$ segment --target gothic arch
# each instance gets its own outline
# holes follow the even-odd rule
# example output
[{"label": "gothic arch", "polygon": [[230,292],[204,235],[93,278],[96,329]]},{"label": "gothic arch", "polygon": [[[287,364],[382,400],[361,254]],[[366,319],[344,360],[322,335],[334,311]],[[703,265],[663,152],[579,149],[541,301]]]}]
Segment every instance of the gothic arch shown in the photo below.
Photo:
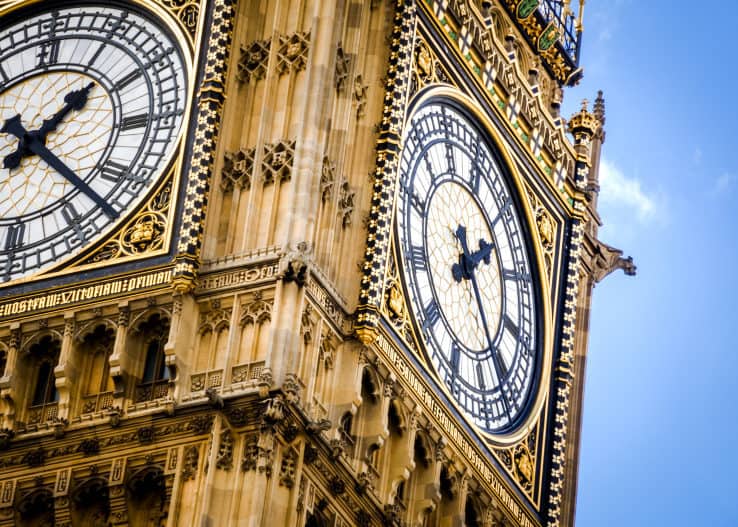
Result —
[{"label": "gothic arch", "polygon": [[81,343],[88,334],[94,331],[97,327],[101,325],[112,330],[115,332],[118,326],[116,322],[108,318],[98,318],[86,322],[80,325],[75,332],[75,340],[80,343]]}]

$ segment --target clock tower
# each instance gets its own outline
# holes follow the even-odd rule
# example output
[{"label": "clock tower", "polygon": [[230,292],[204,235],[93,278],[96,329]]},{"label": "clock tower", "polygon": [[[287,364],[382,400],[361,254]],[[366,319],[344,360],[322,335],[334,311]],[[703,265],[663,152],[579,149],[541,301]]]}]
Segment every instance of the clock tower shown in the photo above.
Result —
[{"label": "clock tower", "polygon": [[589,305],[593,285],[616,268],[635,273],[632,261],[597,239],[598,168],[605,119],[603,94],[566,122],[559,113],[564,88],[578,82],[583,3],[554,0],[113,0],[3,0],[0,8],[0,526],[398,526],[573,526]]}]

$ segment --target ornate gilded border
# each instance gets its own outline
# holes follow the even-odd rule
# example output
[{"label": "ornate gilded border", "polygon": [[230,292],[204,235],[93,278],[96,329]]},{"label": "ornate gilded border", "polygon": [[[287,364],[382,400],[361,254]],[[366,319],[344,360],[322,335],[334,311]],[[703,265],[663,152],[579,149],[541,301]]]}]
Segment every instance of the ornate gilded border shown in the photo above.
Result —
[{"label": "ornate gilded border", "polygon": [[[98,240],[81,252],[64,259],[34,275],[2,284],[3,289],[93,269],[162,255],[169,252],[174,234],[176,197],[179,193],[184,146],[189,133],[185,124],[189,122],[190,106],[194,91],[194,64],[196,53],[193,46],[200,23],[199,16],[199,3],[192,0],[128,0],[133,4],[157,16],[171,31],[183,52],[188,80],[188,101],[177,148],[172,156],[167,174],[162,176],[156,186],[145,193],[127,215],[114,225]],[[18,10],[37,3],[43,0],[0,0],[0,17]]]},{"label": "ornate gilded border", "polygon": [[204,68],[197,92],[195,107],[196,116],[193,145],[189,169],[187,174],[180,229],[176,248],[173,284],[178,291],[188,291],[193,288],[199,267],[205,216],[212,169],[215,159],[217,138],[220,130],[222,109],[225,99],[225,89],[235,15],[236,0],[215,0],[212,5],[212,17],[208,25],[210,30],[205,51],[202,55],[205,59]]},{"label": "ornate gilded border", "polygon": [[417,22],[415,1],[411,0],[398,0],[391,37],[390,54],[383,114],[380,125],[372,199],[367,228],[368,235],[363,267],[355,330],[363,342],[370,343],[376,338],[381,308],[383,291],[391,240],[393,207],[402,130],[413,71],[413,54],[415,27]]}]

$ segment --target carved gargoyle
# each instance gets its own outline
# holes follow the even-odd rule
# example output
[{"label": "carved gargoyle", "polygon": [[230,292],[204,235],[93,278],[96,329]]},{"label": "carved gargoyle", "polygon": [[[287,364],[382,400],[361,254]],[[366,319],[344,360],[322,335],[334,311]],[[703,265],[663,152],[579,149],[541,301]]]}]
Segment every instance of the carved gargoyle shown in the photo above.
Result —
[{"label": "carved gargoyle", "polygon": [[627,276],[635,276],[637,270],[632,257],[622,257],[623,251],[610,246],[597,240],[593,262],[593,277],[596,284],[616,270],[622,269]]}]

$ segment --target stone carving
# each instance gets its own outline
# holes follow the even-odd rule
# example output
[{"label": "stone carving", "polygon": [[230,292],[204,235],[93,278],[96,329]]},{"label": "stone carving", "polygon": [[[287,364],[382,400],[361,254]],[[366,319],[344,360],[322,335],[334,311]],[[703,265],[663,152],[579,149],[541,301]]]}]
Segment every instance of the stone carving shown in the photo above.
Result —
[{"label": "stone carving", "polygon": [[231,431],[228,428],[222,432],[220,436],[220,442],[218,452],[216,459],[216,467],[219,469],[229,471],[233,465],[233,450],[234,442]]},{"label": "stone carving", "polygon": [[200,323],[198,329],[201,336],[210,332],[216,334],[229,328],[232,308],[220,308],[220,300],[213,300],[211,303],[211,310],[200,315]]},{"label": "stone carving", "polygon": [[277,53],[277,72],[281,75],[291,72],[298,72],[305,69],[307,63],[310,40],[310,32],[297,32],[289,36],[279,36],[280,44]]},{"label": "stone carving", "polygon": [[335,163],[326,156],[324,156],[323,161],[321,175],[321,199],[324,204],[330,200],[336,178],[336,170]]},{"label": "stone carving", "polygon": [[264,155],[262,163],[263,183],[265,186],[273,183],[276,181],[286,181],[290,179],[292,166],[294,156],[295,140],[280,140],[278,142],[264,145]]},{"label": "stone carving", "polygon": [[341,218],[341,224],[343,229],[345,229],[351,225],[351,218],[354,208],[354,203],[355,191],[351,189],[348,181],[344,180],[341,185],[340,190],[338,208],[338,213]]},{"label": "stone carving", "polygon": [[221,179],[220,183],[222,191],[226,193],[232,192],[234,187],[241,189],[250,189],[252,181],[256,150],[254,147],[247,149],[241,149],[235,152],[226,152],[224,155],[224,162],[221,171]]},{"label": "stone carving", "polygon": [[192,445],[185,448],[182,472],[182,479],[186,481],[189,480],[194,479],[197,471],[199,456],[199,449],[197,445]]},{"label": "stone carving", "polygon": [[295,482],[295,477],[298,454],[296,450],[292,448],[288,448],[284,454],[280,468],[279,479],[279,485],[284,486],[288,488],[292,488]]},{"label": "stone carving", "polygon": [[352,57],[344,51],[344,50],[340,41],[337,48],[335,72],[335,84],[336,90],[340,93],[345,92],[347,78],[348,79],[352,63]]},{"label": "stone carving", "polygon": [[258,437],[255,433],[246,437],[244,443],[243,459],[241,466],[241,470],[245,472],[256,469],[258,456]]},{"label": "stone carving", "polygon": [[271,44],[271,39],[265,40],[256,40],[247,46],[240,48],[240,55],[237,66],[237,78],[240,82],[245,83],[262,79],[266,76],[268,65],[269,55]]},{"label": "stone carving", "polygon": [[356,113],[357,119],[362,117],[366,114],[366,109],[368,86],[364,84],[362,76],[358,75],[354,80],[353,97],[356,104]]},{"label": "stone carving", "polygon": [[260,291],[257,291],[253,296],[252,301],[241,305],[240,325],[243,327],[249,324],[257,325],[271,320],[271,314],[272,304],[262,299],[262,295]]}]

